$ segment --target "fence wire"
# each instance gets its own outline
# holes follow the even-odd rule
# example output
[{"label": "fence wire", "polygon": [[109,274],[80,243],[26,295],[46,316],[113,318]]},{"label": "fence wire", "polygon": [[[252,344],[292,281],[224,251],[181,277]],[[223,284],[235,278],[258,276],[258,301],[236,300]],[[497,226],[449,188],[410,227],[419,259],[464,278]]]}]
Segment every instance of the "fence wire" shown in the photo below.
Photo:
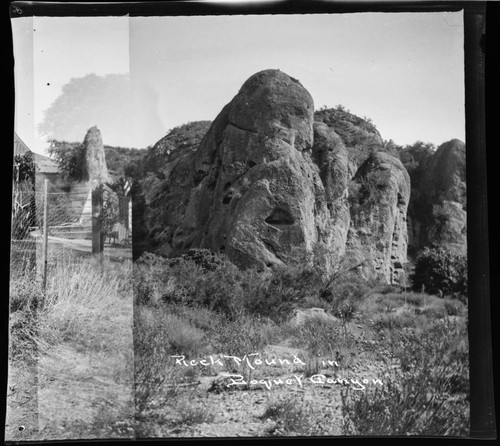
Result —
[{"label": "fence wire", "polygon": [[42,221],[43,217],[43,193],[21,190],[16,190],[13,195],[12,202],[11,237],[11,271],[16,272],[21,272],[36,265],[37,257],[41,254],[42,244],[42,233],[41,229],[43,225]]},{"label": "fence wire", "polygon": [[[47,259],[48,267],[56,263],[65,261],[69,257],[92,255],[92,192],[88,187],[76,191],[45,194],[41,191],[14,190],[12,205],[11,248],[11,270],[14,275],[35,267],[40,275],[43,267],[44,237],[44,205],[47,200]],[[113,255],[126,249],[131,251],[132,224],[131,217],[131,198],[118,195],[111,190],[105,189],[103,193],[103,202],[101,220],[101,234],[104,240],[103,254]]]}]

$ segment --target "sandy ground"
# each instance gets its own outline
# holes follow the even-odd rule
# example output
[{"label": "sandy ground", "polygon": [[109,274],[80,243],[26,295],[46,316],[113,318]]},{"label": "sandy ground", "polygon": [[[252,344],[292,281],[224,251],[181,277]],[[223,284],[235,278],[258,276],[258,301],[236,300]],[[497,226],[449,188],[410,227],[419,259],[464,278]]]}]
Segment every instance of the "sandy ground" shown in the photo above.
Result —
[{"label": "sandy ground", "polygon": [[30,366],[19,364],[9,364],[7,397],[8,403],[6,410],[5,437],[5,441],[24,441],[35,440],[39,438],[38,414],[38,378],[36,365]]},{"label": "sandy ground", "polygon": [[[304,366],[300,364],[290,366],[276,365],[262,367],[254,372],[253,379],[259,380],[263,378],[270,380],[281,378],[286,384],[286,379],[290,379],[289,385],[273,385],[269,388],[260,384],[253,385],[248,389],[236,386],[229,391],[216,391],[210,390],[214,382],[223,379],[220,373],[215,376],[203,376],[196,378],[196,385],[177,401],[169,401],[168,397],[158,397],[147,409],[137,430],[138,437],[268,437],[284,434],[276,422],[263,416],[270,402],[291,397],[295,399],[297,406],[311,408],[321,436],[342,436],[341,385],[336,383],[314,383],[309,379]],[[383,383],[385,374],[389,368],[398,366],[389,360],[385,361],[381,360],[380,355],[373,354],[372,340],[365,337],[365,333],[353,322],[350,330],[358,340],[360,351],[365,350],[364,354],[349,359],[346,367],[319,366],[313,373],[333,379],[342,377],[350,379],[380,379]],[[186,401],[195,402],[215,416],[210,422],[196,423],[184,423],[176,422],[179,417],[179,405]],[[280,345],[267,345],[261,357],[269,358],[287,358],[291,359],[295,356],[305,360],[305,352],[301,349],[289,347],[285,341]],[[300,376],[300,384],[295,377]]]},{"label": "sandy ground", "polygon": [[134,432],[132,427],[134,398],[133,393],[133,370],[129,370],[127,378],[127,364],[123,363],[119,355],[81,353],[66,344],[53,349],[49,355],[43,357],[39,364],[39,389],[38,393],[39,431],[40,439],[47,440],[107,438],[133,438]]}]

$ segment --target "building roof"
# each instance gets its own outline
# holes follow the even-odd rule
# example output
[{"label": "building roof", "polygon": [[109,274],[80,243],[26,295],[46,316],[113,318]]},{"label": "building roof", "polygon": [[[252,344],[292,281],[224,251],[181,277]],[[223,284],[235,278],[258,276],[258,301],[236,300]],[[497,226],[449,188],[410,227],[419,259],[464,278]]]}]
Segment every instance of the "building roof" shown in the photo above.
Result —
[{"label": "building roof", "polygon": [[28,152],[32,153],[35,164],[37,167],[37,173],[46,174],[56,174],[60,173],[57,163],[49,157],[36,153],[30,151],[28,147],[17,134],[18,133],[14,132],[14,155],[22,155]]},{"label": "building roof", "polygon": [[56,162],[50,158],[33,152],[34,158],[34,162],[38,169],[37,173],[50,174],[56,174],[60,173],[58,166]]},{"label": "building roof", "polygon": [[18,133],[14,132],[14,155],[21,155],[25,153],[30,151],[28,147],[21,139],[17,134]]}]

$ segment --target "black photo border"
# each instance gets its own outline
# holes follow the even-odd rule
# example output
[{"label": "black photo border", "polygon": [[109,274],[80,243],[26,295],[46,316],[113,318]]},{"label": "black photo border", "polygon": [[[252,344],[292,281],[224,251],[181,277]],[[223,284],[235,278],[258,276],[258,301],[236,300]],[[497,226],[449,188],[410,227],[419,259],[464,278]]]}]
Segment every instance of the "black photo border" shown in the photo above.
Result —
[{"label": "black photo border", "polygon": [[[495,129],[499,99],[494,87],[500,78],[498,37],[500,33],[500,1],[383,1],[375,2],[365,1],[277,0],[263,3],[249,1],[237,3],[186,1],[152,2],[61,3],[55,2],[12,2],[4,11],[4,86],[4,135],[8,135],[5,145],[6,156],[5,171],[10,173],[2,176],[5,191],[11,191],[12,154],[14,121],[14,63],[10,20],[15,17],[38,16],[118,16],[127,14],[131,16],[266,14],[348,13],[361,12],[415,12],[464,11],[466,143],[468,262],[469,296],[469,328],[471,439],[492,439],[497,437],[496,424],[494,377],[498,367],[494,355],[494,347],[499,345],[498,337],[492,329],[497,311],[495,276],[490,277],[490,265],[494,265],[495,227],[489,232],[489,220],[494,214],[494,203],[488,202],[488,189],[492,191],[496,181],[492,154],[498,144]],[[5,426],[7,375],[9,269],[10,221],[8,226],[3,224],[1,247],[3,253],[2,308],[2,379],[0,384],[2,432]],[[11,193],[4,195],[4,215],[11,206]],[[344,439],[346,437],[326,437],[330,440]]]}]

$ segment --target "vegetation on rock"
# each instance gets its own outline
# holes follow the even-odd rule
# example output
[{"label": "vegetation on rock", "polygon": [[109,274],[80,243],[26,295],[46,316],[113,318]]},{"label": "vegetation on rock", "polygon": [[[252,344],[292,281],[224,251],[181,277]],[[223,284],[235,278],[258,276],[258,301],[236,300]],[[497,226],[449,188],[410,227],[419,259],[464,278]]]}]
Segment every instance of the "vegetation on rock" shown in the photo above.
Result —
[{"label": "vegetation on rock", "polygon": [[348,150],[349,158],[352,161],[358,166],[372,153],[383,150],[384,143],[380,134],[373,123],[368,119],[361,118],[353,114],[341,105],[334,108],[323,108],[315,112],[314,117],[315,121],[322,122],[332,128],[340,137]]}]

